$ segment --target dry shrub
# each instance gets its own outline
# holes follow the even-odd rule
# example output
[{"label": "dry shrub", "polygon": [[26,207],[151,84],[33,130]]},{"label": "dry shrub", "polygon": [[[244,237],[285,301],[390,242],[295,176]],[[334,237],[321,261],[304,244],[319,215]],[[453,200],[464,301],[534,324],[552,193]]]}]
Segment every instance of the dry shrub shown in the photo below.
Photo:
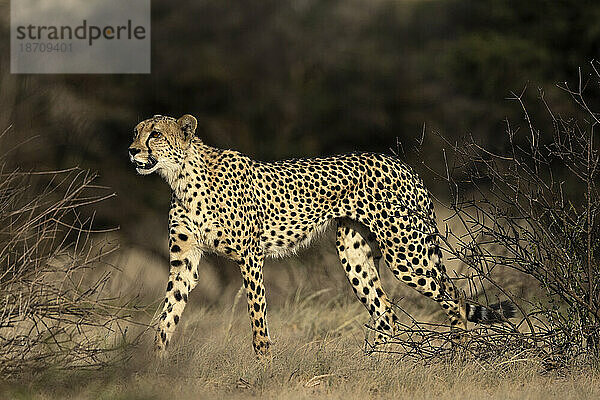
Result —
[{"label": "dry shrub", "polygon": [[46,172],[6,171],[7,167],[0,163],[0,375],[6,378],[49,368],[89,368],[98,367],[125,355],[121,350],[127,342],[125,332],[120,329],[131,309],[132,301],[109,295],[104,289],[111,275],[111,267],[104,262],[107,255],[116,250],[117,246],[97,238],[103,231],[93,230],[93,215],[88,208],[113,196],[107,189],[93,185],[94,175],[89,172],[76,169]]},{"label": "dry shrub", "polygon": [[[566,83],[560,86],[580,107],[581,115],[566,118],[554,113],[540,89],[539,99],[554,127],[552,134],[538,131],[523,99],[524,92],[512,98],[522,110],[525,123],[525,129],[518,129],[506,120],[506,142],[503,150],[480,145],[471,135],[464,143],[445,142],[449,149],[445,170],[437,176],[449,185],[451,195],[449,225],[461,227],[454,231],[448,228],[441,236],[446,248],[446,253],[463,264],[463,273],[456,277],[469,292],[466,297],[487,305],[506,297],[516,305],[522,317],[520,321],[492,327],[479,327],[458,341],[448,332],[410,318],[392,342],[400,345],[402,356],[433,361],[456,357],[457,350],[481,361],[493,359],[500,356],[537,358],[547,368],[597,359],[600,343],[600,275],[597,256],[600,252],[600,223],[597,217],[600,207],[600,194],[598,190],[598,164],[600,156],[594,137],[600,118],[587,104],[584,90],[598,89],[600,81],[598,64],[593,62],[587,79],[580,70],[577,87],[573,89]],[[497,279],[508,270],[520,272],[523,280],[539,284],[518,294]]]}]

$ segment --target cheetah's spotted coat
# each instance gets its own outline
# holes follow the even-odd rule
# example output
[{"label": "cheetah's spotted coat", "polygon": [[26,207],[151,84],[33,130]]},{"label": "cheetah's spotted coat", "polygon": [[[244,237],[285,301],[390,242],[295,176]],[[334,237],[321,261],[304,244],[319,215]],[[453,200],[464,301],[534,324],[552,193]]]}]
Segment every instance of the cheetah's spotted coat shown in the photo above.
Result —
[{"label": "cheetah's spotted coat", "polygon": [[[446,274],[438,241],[432,200],[421,179],[407,166],[392,156],[369,153],[359,153],[323,158],[292,160],[270,163],[255,161],[235,151],[217,149],[206,145],[194,135],[197,124],[195,117],[186,115],[177,120],[169,117],[157,116],[137,124],[129,156],[140,174],[148,174],[156,171],[166,179],[173,191],[169,219],[170,274],[156,340],[157,350],[166,349],[191,292],[199,279],[197,269],[202,253],[210,250],[236,261],[242,274],[252,326],[254,350],[259,354],[267,353],[270,346],[262,268],[265,257],[285,255],[306,244],[333,220],[337,225],[336,247],[343,267],[356,295],[376,321],[380,336],[393,335],[397,318],[381,285],[377,268],[379,259],[383,258],[395,277],[439,303],[448,315],[452,324],[466,329],[467,320],[478,322],[493,322],[503,317],[492,310],[460,302],[455,288]],[[510,316],[512,310],[504,309],[504,316]]]}]

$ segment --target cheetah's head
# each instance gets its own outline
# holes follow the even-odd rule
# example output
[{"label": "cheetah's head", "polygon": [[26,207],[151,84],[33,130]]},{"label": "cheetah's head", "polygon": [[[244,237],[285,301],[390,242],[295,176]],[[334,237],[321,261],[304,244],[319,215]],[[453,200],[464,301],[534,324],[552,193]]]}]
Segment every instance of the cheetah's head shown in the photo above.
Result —
[{"label": "cheetah's head", "polygon": [[137,172],[143,175],[147,175],[156,171],[166,176],[171,175],[177,171],[190,145],[197,126],[197,119],[191,115],[187,114],[178,119],[157,115],[138,124],[134,130],[134,140],[128,150],[131,162],[135,165]]}]

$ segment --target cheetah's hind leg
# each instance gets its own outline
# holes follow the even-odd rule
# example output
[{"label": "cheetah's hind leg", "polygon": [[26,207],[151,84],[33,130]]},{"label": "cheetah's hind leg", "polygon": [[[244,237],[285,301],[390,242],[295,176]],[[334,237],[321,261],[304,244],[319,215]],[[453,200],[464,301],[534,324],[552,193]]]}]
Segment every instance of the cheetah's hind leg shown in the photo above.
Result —
[{"label": "cheetah's hind leg", "polygon": [[386,343],[389,338],[394,336],[396,332],[396,324],[398,320],[392,309],[391,304],[386,294],[383,290],[377,267],[381,254],[374,235],[363,225],[355,221],[347,219],[339,219],[336,237],[336,248],[343,268],[355,294],[368,311],[375,322],[374,326],[377,331],[375,344]]}]

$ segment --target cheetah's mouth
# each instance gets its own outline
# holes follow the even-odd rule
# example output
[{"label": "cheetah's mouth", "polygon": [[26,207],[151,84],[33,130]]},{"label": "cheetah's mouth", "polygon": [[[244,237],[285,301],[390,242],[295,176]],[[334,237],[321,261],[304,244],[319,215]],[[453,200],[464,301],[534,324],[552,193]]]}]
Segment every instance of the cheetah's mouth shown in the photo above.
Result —
[{"label": "cheetah's mouth", "polygon": [[134,159],[134,163],[136,167],[137,172],[141,174],[148,174],[153,172],[156,168],[158,162],[154,157],[150,156],[149,156],[147,161],[145,163],[135,160]]}]

